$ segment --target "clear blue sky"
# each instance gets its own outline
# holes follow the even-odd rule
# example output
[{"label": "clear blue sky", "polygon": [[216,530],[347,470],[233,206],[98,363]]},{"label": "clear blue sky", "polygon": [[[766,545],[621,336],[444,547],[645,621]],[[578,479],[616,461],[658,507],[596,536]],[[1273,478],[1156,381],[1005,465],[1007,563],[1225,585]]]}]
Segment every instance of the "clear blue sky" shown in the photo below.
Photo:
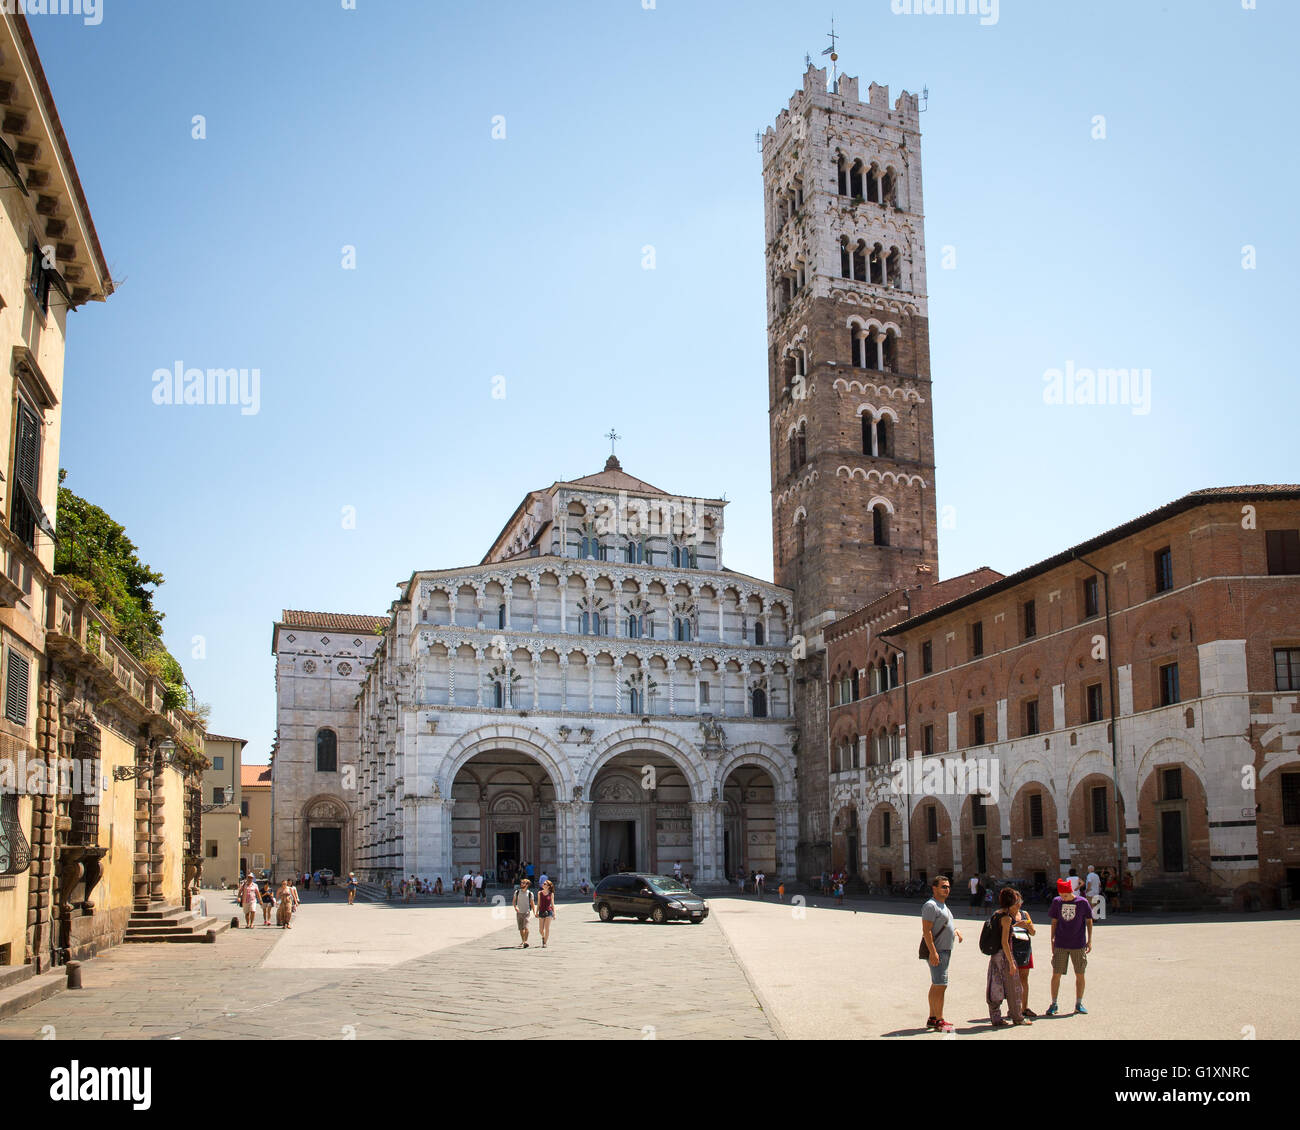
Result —
[{"label": "clear blue sky", "polygon": [[[110,511],[161,573],[167,636],[219,731],[249,738],[248,760],[265,761],[276,728],[271,628],[283,607],[382,613],[412,570],[475,563],[525,491],[600,469],[615,425],[625,469],[672,492],[728,496],[727,565],[771,577],[761,167],[754,141],[800,84],[805,52],[820,56],[832,5],[775,0],[464,4],[385,0],[210,4],[105,0],[102,24],[35,15],[32,25],[119,292],[69,319],[62,458],[70,487]],[[939,504],[956,517],[939,542],[942,576],[987,564],[1008,573],[1198,487],[1296,480],[1294,69],[1300,6],[1282,0],[1047,3],[1004,0],[991,27],[968,15],[893,15],[889,0],[834,5],[843,71],[900,89],[931,91],[922,127]],[[152,373],[175,365],[260,369],[261,411],[154,405]],[[1151,409],[1043,404],[1043,372],[1066,365],[1151,369]],[[657,269],[641,269],[643,245],[656,247]],[[1241,269],[1244,244],[1256,247],[1257,269]],[[206,140],[190,137],[195,114],[206,116]],[[506,116],[506,139],[491,138],[493,115]],[[206,659],[189,658],[193,636],[205,637]],[[1106,140],[1092,139],[1094,114],[1106,116]],[[341,269],[344,245],[356,247],[356,270]]]}]

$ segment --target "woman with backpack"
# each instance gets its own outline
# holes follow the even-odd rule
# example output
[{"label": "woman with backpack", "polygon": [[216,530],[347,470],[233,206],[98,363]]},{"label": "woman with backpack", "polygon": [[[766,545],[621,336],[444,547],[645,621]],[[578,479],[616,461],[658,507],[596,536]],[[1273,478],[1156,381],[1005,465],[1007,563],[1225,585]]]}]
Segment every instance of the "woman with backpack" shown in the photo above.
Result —
[{"label": "woman with backpack", "polygon": [[[999,895],[999,908],[985,925],[980,938],[980,950],[990,956],[986,985],[986,995],[992,1026],[997,1029],[1013,1025],[1029,1025],[1034,1022],[1023,1015],[1021,981],[1012,947],[1012,929],[1022,902],[1019,892],[1013,887],[1003,887]],[[1004,999],[1007,1003],[1010,1021],[1002,1018],[1001,1008]]]}]

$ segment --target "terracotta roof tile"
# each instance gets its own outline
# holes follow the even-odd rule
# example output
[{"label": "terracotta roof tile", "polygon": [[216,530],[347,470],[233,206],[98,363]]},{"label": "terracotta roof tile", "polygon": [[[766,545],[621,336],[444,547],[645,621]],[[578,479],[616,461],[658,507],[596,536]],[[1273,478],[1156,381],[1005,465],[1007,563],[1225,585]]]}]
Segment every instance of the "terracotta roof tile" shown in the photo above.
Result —
[{"label": "terracotta roof tile", "polygon": [[391,617],[294,610],[284,610],[280,624],[287,627],[310,628],[318,628],[376,634],[380,628],[388,624]]},{"label": "terracotta roof tile", "polygon": [[271,783],[271,767],[267,765],[241,765],[241,787],[246,788],[252,786],[264,785],[268,787]]}]

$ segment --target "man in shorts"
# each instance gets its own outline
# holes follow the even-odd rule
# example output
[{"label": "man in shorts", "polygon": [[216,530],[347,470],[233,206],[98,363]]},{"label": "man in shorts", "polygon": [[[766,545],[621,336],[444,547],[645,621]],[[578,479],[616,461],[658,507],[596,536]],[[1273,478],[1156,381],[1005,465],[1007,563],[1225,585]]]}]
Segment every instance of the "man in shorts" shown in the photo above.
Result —
[{"label": "man in shorts", "polygon": [[513,896],[513,905],[516,912],[517,925],[521,938],[521,945],[517,948],[528,948],[529,920],[533,912],[535,904],[534,896],[530,888],[530,880],[525,877],[521,881]]},{"label": "man in shorts", "polygon": [[1072,883],[1068,878],[1058,880],[1058,895],[1053,901],[1050,909],[1052,958],[1051,1003],[1045,1014],[1050,1017],[1058,1014],[1057,996],[1061,977],[1066,973],[1068,965],[1073,964],[1076,984],[1076,1014],[1088,1014],[1083,1002],[1087,956],[1092,947],[1093,920],[1091,907],[1086,899],[1077,897]]},{"label": "man in shorts", "polygon": [[963,936],[955,930],[952,912],[945,904],[952,888],[947,876],[937,875],[932,882],[932,898],[925,903],[922,912],[923,945],[927,948],[931,979],[928,1001],[930,1014],[925,1028],[946,1033],[954,1031],[954,1026],[943,1018],[944,999],[948,982],[948,970],[954,939],[960,944]]}]

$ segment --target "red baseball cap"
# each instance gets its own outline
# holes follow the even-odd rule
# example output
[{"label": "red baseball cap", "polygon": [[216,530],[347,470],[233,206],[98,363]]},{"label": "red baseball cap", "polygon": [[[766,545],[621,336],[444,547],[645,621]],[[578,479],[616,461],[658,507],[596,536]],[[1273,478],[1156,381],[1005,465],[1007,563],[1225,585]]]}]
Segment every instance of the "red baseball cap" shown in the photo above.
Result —
[{"label": "red baseball cap", "polygon": [[1071,893],[1072,889],[1072,884],[1068,878],[1061,878],[1057,880],[1058,894],[1062,895]]}]

